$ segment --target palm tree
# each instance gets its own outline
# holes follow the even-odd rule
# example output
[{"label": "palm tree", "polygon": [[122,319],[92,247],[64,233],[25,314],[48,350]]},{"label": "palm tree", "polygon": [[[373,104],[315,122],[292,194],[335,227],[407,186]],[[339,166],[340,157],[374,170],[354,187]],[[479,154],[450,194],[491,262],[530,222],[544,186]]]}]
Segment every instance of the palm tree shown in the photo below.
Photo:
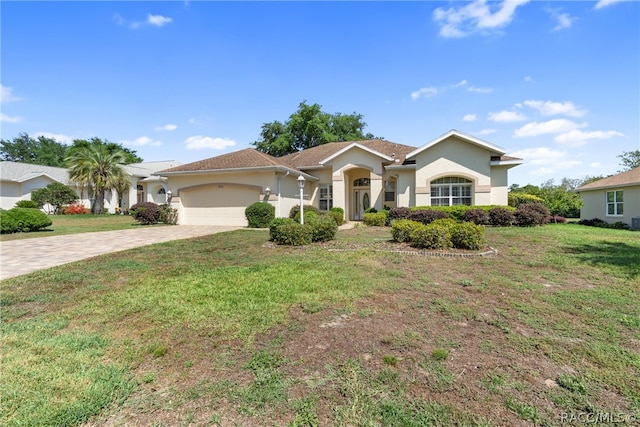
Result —
[{"label": "palm tree", "polygon": [[75,151],[68,157],[65,160],[69,167],[69,179],[74,182],[81,184],[87,184],[91,192],[94,194],[95,198],[92,208],[92,213],[97,214],[102,214],[104,209],[104,201],[106,192],[114,189],[118,187],[121,188],[124,181],[130,182],[128,175],[123,168],[126,156],[124,152],[120,151],[109,153],[104,147],[92,145]]}]

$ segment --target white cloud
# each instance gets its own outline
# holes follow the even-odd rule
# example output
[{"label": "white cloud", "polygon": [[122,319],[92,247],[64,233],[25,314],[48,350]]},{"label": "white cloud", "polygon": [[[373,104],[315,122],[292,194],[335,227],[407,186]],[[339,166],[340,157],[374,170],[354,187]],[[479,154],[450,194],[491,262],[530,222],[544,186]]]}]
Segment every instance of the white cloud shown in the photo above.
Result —
[{"label": "white cloud", "polygon": [[51,138],[56,140],[58,142],[65,144],[71,144],[75,138],[71,136],[63,134],[58,134],[46,132],[38,132],[37,131],[36,136],[43,136],[47,138]]},{"label": "white cloud", "polygon": [[468,91],[479,93],[489,93],[493,91],[493,89],[491,88],[482,88],[471,86],[468,89]]},{"label": "white cloud", "polygon": [[525,76],[524,79],[525,83],[530,83],[534,82],[533,78],[530,76]]},{"label": "white cloud", "polygon": [[177,129],[177,125],[173,124],[167,124],[167,125],[155,127],[154,130],[159,131],[172,131]]},{"label": "white cloud", "polygon": [[544,116],[561,115],[565,115],[571,117],[583,117],[588,111],[577,108],[572,102],[558,102],[534,100],[525,100],[523,104],[537,111]]},{"label": "white cloud", "polygon": [[11,102],[20,101],[21,99],[13,94],[13,89],[10,87],[0,84],[0,102],[3,103],[7,103]]},{"label": "white cloud", "polygon": [[594,9],[600,9],[622,1],[624,0],[599,0],[597,4],[595,5]]},{"label": "white cloud", "polygon": [[438,93],[438,89],[434,87],[424,87],[426,88],[422,88],[417,91],[411,93],[411,98],[413,99],[417,99],[421,97],[427,97],[427,98],[435,95]]},{"label": "white cloud", "polygon": [[16,116],[10,116],[3,113],[0,113],[0,122],[7,123],[17,123],[23,121],[22,117]]},{"label": "white cloud", "polygon": [[149,14],[148,17],[147,22],[152,25],[156,26],[161,27],[168,23],[172,22],[173,19],[169,17],[165,17],[161,15],[153,15]]},{"label": "white cloud", "polygon": [[468,82],[467,80],[463,80],[459,82],[458,83],[453,85],[454,88],[460,87],[464,86],[468,84]]},{"label": "white cloud", "polygon": [[556,31],[564,29],[569,28],[573,25],[572,24],[577,18],[572,16],[567,13],[561,13],[553,16],[557,20],[557,24],[552,31]]},{"label": "white cloud", "polygon": [[477,118],[476,114],[466,114],[462,119],[463,121],[468,122],[472,122],[476,120],[477,120]]},{"label": "white cloud", "polygon": [[536,136],[546,134],[563,133],[589,125],[586,122],[579,124],[567,119],[554,119],[544,122],[530,122],[514,131],[514,137],[525,137]]},{"label": "white cloud", "polygon": [[439,36],[450,38],[460,38],[479,31],[492,30],[504,27],[511,22],[517,8],[527,3],[530,0],[505,0],[493,7],[496,3],[492,2],[488,4],[486,0],[476,0],[461,7],[457,6],[448,9],[438,8],[433,12],[433,19],[441,25]]},{"label": "white cloud", "polygon": [[221,138],[217,137],[215,138],[211,137],[199,136],[193,136],[188,138],[184,142],[186,148],[190,150],[211,149],[221,150],[230,147],[235,146],[236,142],[231,139]]},{"label": "white cloud", "polygon": [[498,131],[495,129],[483,129],[479,131],[474,133],[476,135],[488,135],[496,133]]},{"label": "white cloud", "polygon": [[568,152],[556,150],[546,147],[534,147],[532,148],[528,148],[510,153],[510,155],[516,157],[524,159],[527,164],[538,165],[544,165],[553,164],[561,161],[564,162]]},{"label": "white cloud", "polygon": [[490,112],[488,115],[488,120],[496,122],[503,123],[516,122],[526,120],[526,116],[518,112],[505,110],[498,112]]},{"label": "white cloud", "polygon": [[121,142],[125,145],[134,146],[158,146],[162,145],[162,142],[153,140],[152,138],[146,136],[142,136],[132,141],[125,140]]},{"label": "white cloud", "polygon": [[593,139],[602,140],[609,139],[618,136],[624,136],[621,132],[615,131],[583,131],[575,129],[568,132],[557,135],[554,139],[556,142],[574,147],[580,146],[586,144],[590,140],[595,140]]}]

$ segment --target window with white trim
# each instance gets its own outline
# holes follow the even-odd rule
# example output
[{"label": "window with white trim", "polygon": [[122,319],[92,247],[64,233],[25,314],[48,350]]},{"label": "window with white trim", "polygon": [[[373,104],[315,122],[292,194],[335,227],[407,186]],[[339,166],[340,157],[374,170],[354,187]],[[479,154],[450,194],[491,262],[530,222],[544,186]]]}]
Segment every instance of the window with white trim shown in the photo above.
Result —
[{"label": "window with white trim", "polygon": [[607,212],[607,216],[622,216],[624,213],[623,207],[624,203],[622,190],[615,191],[606,191]]},{"label": "window with white trim", "polygon": [[396,182],[394,181],[385,181],[384,184],[384,202],[391,202],[391,203],[395,202],[396,186]]},{"label": "window with white trim", "polygon": [[322,211],[329,211],[333,206],[333,202],[332,185],[328,184],[319,184],[318,188],[319,190],[319,209]]},{"label": "window with white trim", "polygon": [[166,195],[166,190],[164,188],[160,188],[157,192],[158,195]]},{"label": "window with white trim", "polygon": [[431,182],[430,191],[431,189],[431,206],[437,206],[472,205],[472,181],[461,177],[444,177]]}]

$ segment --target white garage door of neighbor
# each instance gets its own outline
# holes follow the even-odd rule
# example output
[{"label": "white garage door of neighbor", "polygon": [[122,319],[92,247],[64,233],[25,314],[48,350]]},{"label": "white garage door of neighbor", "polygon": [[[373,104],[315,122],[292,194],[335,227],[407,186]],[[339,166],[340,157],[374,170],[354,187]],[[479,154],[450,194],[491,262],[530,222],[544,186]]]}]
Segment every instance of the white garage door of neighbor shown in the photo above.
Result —
[{"label": "white garage door of neighbor", "polygon": [[181,198],[183,206],[183,217],[180,223],[191,225],[220,225],[247,226],[247,221],[245,215],[245,208],[259,200],[260,193],[258,188],[229,184],[216,184],[211,186],[199,187],[181,191]]}]

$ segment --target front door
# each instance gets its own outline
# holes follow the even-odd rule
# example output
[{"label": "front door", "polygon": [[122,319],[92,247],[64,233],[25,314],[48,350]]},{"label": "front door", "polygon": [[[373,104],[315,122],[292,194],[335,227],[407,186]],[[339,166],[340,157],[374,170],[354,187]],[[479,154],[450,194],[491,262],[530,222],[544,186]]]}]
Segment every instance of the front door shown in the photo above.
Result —
[{"label": "front door", "polygon": [[352,219],[359,221],[363,220],[363,217],[366,210],[370,208],[370,190],[356,189],[354,192],[354,218]]}]

